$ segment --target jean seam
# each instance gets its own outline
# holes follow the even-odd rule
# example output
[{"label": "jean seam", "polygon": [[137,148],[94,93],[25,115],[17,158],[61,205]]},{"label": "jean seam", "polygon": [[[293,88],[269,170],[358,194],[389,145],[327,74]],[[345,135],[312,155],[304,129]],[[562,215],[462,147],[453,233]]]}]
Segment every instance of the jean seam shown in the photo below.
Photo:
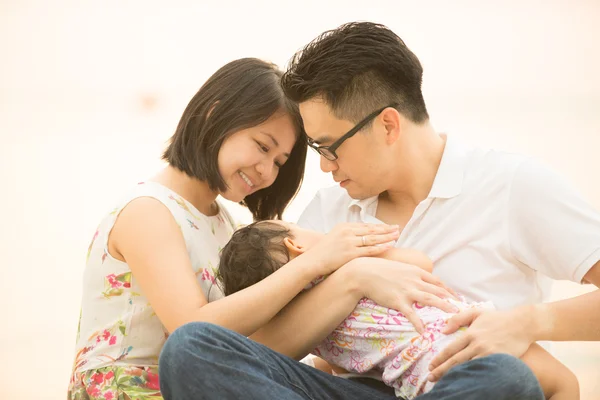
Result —
[{"label": "jean seam", "polygon": [[270,366],[269,369],[271,369],[271,372],[274,372],[281,376],[290,386],[292,386],[302,392],[307,398],[311,400],[315,400],[303,387],[290,380],[286,375],[277,370],[273,370]]}]

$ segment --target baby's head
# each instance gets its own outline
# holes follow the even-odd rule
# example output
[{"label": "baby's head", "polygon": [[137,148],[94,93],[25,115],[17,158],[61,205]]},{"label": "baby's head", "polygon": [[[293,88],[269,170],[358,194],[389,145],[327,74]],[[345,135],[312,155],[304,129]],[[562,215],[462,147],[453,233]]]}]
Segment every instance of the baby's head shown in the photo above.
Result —
[{"label": "baby's head", "polygon": [[280,221],[271,220],[256,222],[237,230],[225,247],[221,250],[218,276],[223,287],[223,292],[227,296],[252,285],[267,277],[289,261],[300,254],[320,240],[323,235],[318,232],[301,228],[293,224]]},{"label": "baby's head", "polygon": [[248,287],[262,280],[276,271],[289,261],[302,253],[320,240],[324,234],[314,231],[301,228],[294,224],[281,221],[270,220],[255,222],[235,231],[229,241],[221,251],[218,277],[223,287],[223,293],[227,296]]}]

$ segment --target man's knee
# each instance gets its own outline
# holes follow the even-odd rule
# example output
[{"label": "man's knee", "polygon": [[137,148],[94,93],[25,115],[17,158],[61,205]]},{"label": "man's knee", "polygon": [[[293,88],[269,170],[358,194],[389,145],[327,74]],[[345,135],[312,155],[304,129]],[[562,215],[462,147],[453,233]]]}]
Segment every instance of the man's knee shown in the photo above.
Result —
[{"label": "man's knee", "polygon": [[167,339],[164,345],[159,358],[159,375],[161,391],[165,399],[178,398],[187,398],[188,391],[194,389],[185,383],[197,379],[197,371],[203,371],[211,362],[211,348],[215,341],[225,336],[228,331],[216,325],[200,322],[192,322],[177,328]]},{"label": "man's knee", "polygon": [[187,355],[199,350],[207,340],[212,340],[220,334],[220,331],[224,329],[216,325],[203,322],[191,322],[176,329],[167,339],[160,354],[159,366],[162,370],[163,366],[168,368],[185,362]]},{"label": "man's knee", "polygon": [[533,373],[527,365],[519,359],[511,355],[502,353],[500,354],[494,354],[489,356],[474,360],[476,362],[479,360],[488,370],[493,369],[497,377],[504,378],[515,375],[529,377],[534,377]]},{"label": "man's knee", "polygon": [[228,330],[220,326],[205,322],[191,322],[177,328],[168,338],[167,341],[171,341],[179,343],[183,342],[187,343],[198,340],[202,341],[204,339],[224,335]]}]

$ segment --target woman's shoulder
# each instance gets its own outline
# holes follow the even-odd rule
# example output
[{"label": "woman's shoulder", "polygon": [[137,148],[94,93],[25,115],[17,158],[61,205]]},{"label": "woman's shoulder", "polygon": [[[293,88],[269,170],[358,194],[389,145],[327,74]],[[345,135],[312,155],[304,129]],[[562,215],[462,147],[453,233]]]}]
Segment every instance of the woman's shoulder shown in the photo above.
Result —
[{"label": "woman's shoulder", "polygon": [[213,248],[218,249],[222,248],[232,235],[235,225],[231,216],[219,201],[219,212],[213,216],[208,216],[201,213],[189,202],[179,194],[160,184],[153,182],[142,182],[137,185],[120,199],[114,208],[102,222],[96,235],[102,237],[101,242],[110,249],[109,240],[116,250],[122,246],[129,247],[142,248],[139,242],[151,241],[161,236],[164,240],[175,237],[171,235],[177,231],[181,233],[190,256],[197,253],[207,253]]},{"label": "woman's shoulder", "polygon": [[[111,213],[118,215],[124,208],[141,208],[156,207],[160,204],[168,209],[179,224],[183,220],[192,218],[195,219],[200,219],[203,215],[188,201],[174,191],[156,182],[148,181],[140,182],[124,194],[119,200],[116,207]],[[151,218],[153,214],[148,214],[144,217]]]},{"label": "woman's shoulder", "polygon": [[[123,198],[113,213],[115,219],[122,214],[136,215],[134,218],[128,218],[132,223],[143,222],[145,226],[152,218],[162,218],[164,223],[166,218],[173,218],[182,232],[187,244],[191,245],[198,242],[202,237],[218,237],[220,241],[224,239],[228,240],[236,226],[233,218],[221,201],[217,201],[219,211],[214,215],[206,215],[202,213],[190,202],[176,192],[158,183],[150,181],[140,183]],[[160,225],[160,221],[156,222]]]},{"label": "woman's shoulder", "polygon": [[109,241],[112,240],[113,246],[119,237],[125,237],[131,240],[139,235],[135,234],[141,229],[145,231],[159,229],[166,234],[166,228],[171,224],[170,220],[174,220],[181,229],[189,223],[185,220],[192,218],[187,216],[193,212],[185,202],[172,191],[161,185],[149,182],[140,182],[121,195],[101,220],[95,232],[88,250],[88,261],[93,260],[94,248],[100,252],[102,263],[109,255]]}]

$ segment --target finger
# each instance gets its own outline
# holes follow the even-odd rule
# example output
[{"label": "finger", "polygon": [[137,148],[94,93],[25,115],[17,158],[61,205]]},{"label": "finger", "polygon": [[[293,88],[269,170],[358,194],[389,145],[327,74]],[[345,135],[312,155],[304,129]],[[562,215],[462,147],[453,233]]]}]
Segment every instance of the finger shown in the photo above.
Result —
[{"label": "finger", "polygon": [[423,323],[418,315],[412,307],[413,306],[400,306],[398,309],[405,317],[414,327],[417,332],[421,334],[424,330],[424,326]]},{"label": "finger", "polygon": [[459,299],[459,297],[456,291],[455,291],[451,288],[448,286],[444,284],[444,288],[452,294],[455,299]]},{"label": "finger", "polygon": [[469,309],[461,312],[449,319],[446,325],[442,330],[442,333],[446,334],[450,334],[457,331],[460,327],[465,326],[469,326],[480,314],[482,310],[476,309]]},{"label": "finger", "polygon": [[357,248],[358,252],[357,258],[358,257],[371,257],[379,255],[390,249],[394,247],[394,245],[392,244],[386,244],[382,245],[366,246],[362,247],[362,246]]},{"label": "finger", "polygon": [[453,298],[452,294],[447,290],[446,289],[426,282],[422,282],[421,284],[416,286],[421,291],[430,293],[443,299],[452,298]]},{"label": "finger", "polygon": [[435,356],[430,363],[429,370],[433,372],[439,367],[455,356],[460,352],[469,346],[470,342],[470,336],[465,334],[466,335],[461,335]]},{"label": "finger", "polygon": [[361,224],[352,228],[352,232],[357,236],[374,235],[384,234],[392,232],[399,232],[399,225],[373,224]]},{"label": "finger", "polygon": [[456,313],[459,311],[457,307],[449,302],[435,295],[428,293],[424,293],[420,292],[415,296],[416,300],[420,305],[427,306],[435,307],[449,313]]},{"label": "finger", "polygon": [[431,371],[427,379],[434,382],[438,380],[446,374],[449,370],[455,366],[471,360],[475,353],[471,345],[450,358],[444,363],[438,367]]},{"label": "finger", "polygon": [[445,285],[439,278],[434,275],[430,273],[424,273],[421,279],[425,282],[435,285],[444,289],[451,293],[453,298],[457,300],[459,300],[458,296],[455,291]]},{"label": "finger", "polygon": [[393,231],[393,232],[365,235],[355,237],[357,238],[358,246],[371,246],[390,242],[394,242],[399,236],[399,231]]}]

